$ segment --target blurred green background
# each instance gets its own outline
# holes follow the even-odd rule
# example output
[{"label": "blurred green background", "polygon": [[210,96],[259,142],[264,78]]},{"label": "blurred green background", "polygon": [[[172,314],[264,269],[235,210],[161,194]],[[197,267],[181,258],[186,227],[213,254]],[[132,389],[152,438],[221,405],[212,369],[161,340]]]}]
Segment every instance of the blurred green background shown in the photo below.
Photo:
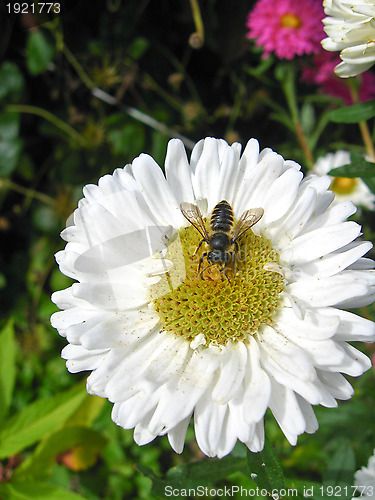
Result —
[{"label": "blurred green background", "polygon": [[[179,134],[186,138],[186,147],[208,135],[225,138],[230,143],[256,137],[263,147],[271,147],[284,156],[299,161],[307,172],[308,163],[296,137],[296,131],[280,80],[288,81],[297,103],[300,123],[315,157],[344,146],[358,152],[363,150],[357,126],[330,123],[326,113],[343,103],[316,92],[316,88],[299,82],[299,70],[308,60],[293,61],[286,66],[272,58],[263,61],[261,54],[245,36],[245,19],[254,2],[207,0],[200,3],[205,40],[200,48],[193,48],[188,41],[195,28],[190,1],[113,0],[101,1],[60,1],[62,15],[55,16],[32,12],[16,13],[12,3],[0,5],[0,230],[2,246],[0,261],[0,316],[2,331],[0,342],[0,418],[0,498],[106,499],[151,498],[151,471],[163,478],[168,470],[204,458],[194,442],[193,429],[189,429],[186,448],[181,457],[172,452],[165,436],[142,448],[133,443],[132,432],[118,428],[110,419],[111,404],[99,398],[87,396],[84,387],[85,374],[69,375],[59,353],[66,343],[50,325],[49,316],[57,309],[50,301],[51,292],[68,287],[71,281],[59,272],[53,255],[65,246],[59,235],[82,195],[82,187],[124,165],[143,152],[151,154],[162,167],[168,139]],[[317,408],[320,429],[315,436],[302,436],[294,449],[289,445],[270,414],[266,420],[267,434],[284,468],[289,485],[323,481],[332,470],[333,457],[347,457],[342,467],[351,485],[353,470],[366,463],[375,446],[373,409],[375,384],[372,369],[359,380],[351,380],[356,392],[351,402],[340,403],[337,409]],[[222,480],[206,474],[202,484],[241,484],[250,489],[255,483],[240,470],[245,450],[239,445],[234,454],[240,462],[223,462]],[[374,239],[369,214],[363,211],[356,218],[363,224],[366,239]],[[179,481],[198,474],[196,470],[176,468]],[[360,313],[373,320],[374,310],[371,306]],[[362,346],[367,355],[373,354],[370,346]]]}]

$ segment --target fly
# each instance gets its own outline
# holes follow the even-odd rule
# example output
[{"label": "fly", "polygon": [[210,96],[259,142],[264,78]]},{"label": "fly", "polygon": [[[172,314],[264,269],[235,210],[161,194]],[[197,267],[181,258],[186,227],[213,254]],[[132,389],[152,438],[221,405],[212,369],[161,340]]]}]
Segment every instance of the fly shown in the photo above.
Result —
[{"label": "fly", "polygon": [[[202,238],[195,252],[196,254],[203,243],[205,243],[209,246],[209,251],[203,253],[200,259],[198,270],[198,274],[203,279],[203,273],[209,268],[216,264],[219,266],[226,278],[230,281],[225,271],[225,266],[231,262],[234,264],[234,276],[236,271],[236,263],[239,247],[237,240],[248,230],[260,220],[264,212],[263,208],[255,208],[244,211],[235,225],[232,206],[225,200],[221,200],[213,209],[210,219],[210,234],[207,232],[199,206],[190,203],[184,202],[180,204],[181,211],[184,216],[195,228],[201,234]],[[204,258],[206,258],[208,265],[201,271],[200,271]],[[229,251],[233,245],[236,252]]]}]

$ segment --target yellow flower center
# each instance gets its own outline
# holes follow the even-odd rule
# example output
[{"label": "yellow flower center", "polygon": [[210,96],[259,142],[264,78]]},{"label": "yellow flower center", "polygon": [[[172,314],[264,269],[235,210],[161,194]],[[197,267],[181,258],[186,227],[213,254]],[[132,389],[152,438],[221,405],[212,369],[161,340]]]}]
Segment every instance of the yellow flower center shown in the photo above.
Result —
[{"label": "yellow flower center", "polygon": [[357,182],[357,178],[335,177],[332,182],[330,188],[333,191],[337,194],[342,195],[348,195],[352,193],[355,189]]},{"label": "yellow flower center", "polygon": [[302,23],[301,21],[296,15],[292,14],[284,14],[280,19],[282,27],[289,28],[297,29],[301,27]]},{"label": "yellow flower center", "polygon": [[[249,335],[254,335],[262,324],[271,325],[274,316],[279,304],[279,296],[284,288],[284,279],[279,273],[263,270],[264,263],[279,263],[278,253],[273,249],[270,241],[262,236],[257,236],[249,229],[238,242],[240,250],[236,262],[236,275],[232,263],[224,268],[227,277],[216,263],[198,277],[197,273],[200,257],[210,249],[204,243],[196,255],[195,251],[201,239],[200,235],[192,225],[179,231],[184,257],[182,264],[175,266],[155,285],[151,289],[151,296],[162,323],[163,329],[175,335],[181,336],[191,342],[200,334],[204,335],[206,344],[226,345],[228,341],[246,341]],[[182,266],[185,266],[186,277],[180,285],[171,291],[171,283],[180,283],[179,279],[182,275]],[[175,263],[176,258],[170,246],[166,258]],[[209,266],[205,257],[200,270]],[[228,251],[235,251],[234,245]]]}]

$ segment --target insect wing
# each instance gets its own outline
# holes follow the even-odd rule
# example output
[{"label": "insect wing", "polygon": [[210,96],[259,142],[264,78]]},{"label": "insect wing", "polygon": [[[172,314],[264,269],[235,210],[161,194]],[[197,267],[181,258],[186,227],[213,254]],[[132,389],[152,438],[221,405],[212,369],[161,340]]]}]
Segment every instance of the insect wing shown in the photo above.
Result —
[{"label": "insect wing", "polygon": [[186,202],[182,202],[180,206],[181,211],[184,216],[198,231],[204,239],[208,240],[209,238],[200,210],[196,205]]},{"label": "insect wing", "polygon": [[241,216],[237,223],[236,223],[231,241],[234,242],[244,233],[258,222],[262,217],[264,212],[263,208],[254,208],[244,212]]}]

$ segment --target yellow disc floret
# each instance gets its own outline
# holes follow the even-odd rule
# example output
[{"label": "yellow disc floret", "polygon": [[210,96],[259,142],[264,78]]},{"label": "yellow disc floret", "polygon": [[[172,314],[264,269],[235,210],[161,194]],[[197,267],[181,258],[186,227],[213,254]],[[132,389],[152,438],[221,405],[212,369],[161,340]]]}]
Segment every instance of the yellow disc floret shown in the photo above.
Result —
[{"label": "yellow disc floret", "polygon": [[348,195],[352,193],[355,189],[357,184],[358,179],[354,178],[339,177],[335,177],[332,182],[331,185],[330,189],[339,195]]},{"label": "yellow disc floret", "polygon": [[296,15],[292,14],[284,14],[280,19],[281,26],[287,28],[297,29],[301,27],[302,23],[300,19]]},{"label": "yellow disc floret", "polygon": [[[225,268],[225,275],[217,263],[204,271],[201,275],[197,275],[200,257],[203,253],[208,251],[207,245],[203,244],[197,254],[194,254],[202,237],[193,226],[180,229],[179,233],[183,254],[179,264],[175,265],[178,260],[173,244],[169,248],[166,256],[174,265],[151,290],[151,296],[162,323],[164,330],[182,337],[191,342],[200,334],[204,335],[206,344],[226,345],[228,341],[246,341],[249,335],[254,335],[262,324],[270,325],[279,303],[279,296],[284,288],[284,279],[280,274],[264,270],[263,266],[267,263],[279,263],[278,255],[268,239],[262,236],[256,236],[250,229],[238,240],[239,252],[236,261],[236,270],[232,263]],[[184,266],[185,279],[181,282],[182,266]],[[204,259],[201,270],[208,266],[208,261]],[[178,287],[173,289],[172,283],[178,283]],[[235,252],[235,247],[231,246],[229,250]]]}]

